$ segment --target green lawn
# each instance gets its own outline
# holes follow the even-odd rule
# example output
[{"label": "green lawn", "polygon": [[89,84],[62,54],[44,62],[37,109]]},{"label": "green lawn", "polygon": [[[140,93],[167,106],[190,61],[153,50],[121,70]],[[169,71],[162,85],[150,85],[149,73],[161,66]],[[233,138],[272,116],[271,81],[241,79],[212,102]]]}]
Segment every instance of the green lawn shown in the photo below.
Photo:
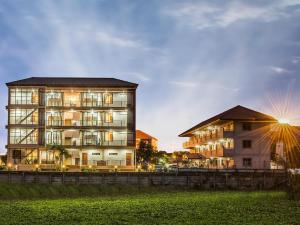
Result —
[{"label": "green lawn", "polygon": [[286,194],[282,192],[196,192],[174,191],[170,193],[159,193],[137,194],[108,197],[88,197],[73,199],[63,198],[59,199],[39,200],[16,200],[12,201],[4,200],[0,201],[0,225],[11,224],[80,224],[174,224],[280,224],[300,224],[300,202],[288,200]]}]

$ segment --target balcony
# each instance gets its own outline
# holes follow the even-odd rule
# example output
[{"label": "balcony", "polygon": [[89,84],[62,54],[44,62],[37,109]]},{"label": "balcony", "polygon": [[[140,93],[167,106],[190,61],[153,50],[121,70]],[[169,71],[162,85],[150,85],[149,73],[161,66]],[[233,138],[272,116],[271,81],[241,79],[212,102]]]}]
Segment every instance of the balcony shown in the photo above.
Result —
[{"label": "balcony", "polygon": [[47,120],[45,124],[49,127],[61,126],[70,127],[112,127],[127,127],[127,121],[123,120],[114,120],[111,122],[107,122],[99,120],[57,120]]},{"label": "balcony", "polygon": [[222,128],[220,129],[219,129],[214,132],[212,132],[209,134],[202,136],[201,137],[196,135],[191,137],[189,141],[183,143],[183,148],[190,149],[190,148],[194,148],[198,145],[208,144],[206,143],[211,142],[217,141],[224,138],[233,138],[234,136],[234,132],[233,130],[229,130]]},{"label": "balcony", "polygon": [[68,147],[105,147],[114,146],[112,147],[120,146],[124,146],[133,145],[134,141],[132,140],[119,140],[107,141],[89,140],[82,140],[78,138],[73,138],[71,139],[66,139],[62,140],[62,142],[58,141],[60,142],[51,143],[51,141],[48,141],[47,145],[62,145]]},{"label": "balcony", "polygon": [[47,104],[48,107],[59,107],[76,108],[80,107],[85,108],[83,107],[92,108],[99,108],[122,107],[128,107],[128,102],[126,101],[114,101],[110,103],[106,103],[101,101],[100,102],[96,101],[64,101],[61,99],[48,99]]}]

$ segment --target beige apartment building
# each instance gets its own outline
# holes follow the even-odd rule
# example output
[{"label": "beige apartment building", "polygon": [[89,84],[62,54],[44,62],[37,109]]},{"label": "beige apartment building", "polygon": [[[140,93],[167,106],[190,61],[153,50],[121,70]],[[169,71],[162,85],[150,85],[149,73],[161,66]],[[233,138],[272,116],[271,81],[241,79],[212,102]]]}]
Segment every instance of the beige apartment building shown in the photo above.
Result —
[{"label": "beige apartment building", "polygon": [[[242,106],[237,106],[200,123],[179,135],[181,137],[187,137],[190,139],[184,143],[183,147],[193,153],[197,153],[203,155],[202,167],[211,168],[236,168],[241,169],[245,168],[258,169],[268,169],[277,167],[272,159],[272,151],[274,151],[274,143],[271,143],[271,134],[273,125],[277,123],[276,119],[270,116]],[[280,151],[280,146],[275,145],[275,151]]]},{"label": "beige apartment building", "polygon": [[[135,169],[135,136],[136,92],[137,84],[112,78],[76,78],[32,77],[25,79],[7,83],[9,96],[7,108],[8,112],[8,142],[7,146],[8,162],[20,170],[31,170],[37,167],[46,170],[56,169],[59,164],[70,170],[78,171],[84,168],[105,169],[117,168],[127,170]],[[62,161],[57,150],[53,149],[53,146],[59,146],[67,149],[69,156]]]}]

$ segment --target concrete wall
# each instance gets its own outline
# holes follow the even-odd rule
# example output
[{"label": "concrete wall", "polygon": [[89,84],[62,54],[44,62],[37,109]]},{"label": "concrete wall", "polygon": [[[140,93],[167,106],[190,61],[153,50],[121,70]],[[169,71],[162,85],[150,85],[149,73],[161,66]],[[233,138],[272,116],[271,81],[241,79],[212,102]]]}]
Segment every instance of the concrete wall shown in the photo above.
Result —
[{"label": "concrete wall", "polygon": [[[271,158],[270,149],[270,138],[265,135],[270,131],[270,127],[269,123],[255,122],[251,123],[252,125],[252,131],[244,131],[242,125],[243,127],[243,122],[235,122],[234,127],[235,125],[234,134],[234,149],[235,153],[234,157],[236,168],[244,168],[243,163],[243,158],[252,158],[252,168],[259,169],[270,169],[270,156]],[[252,148],[243,148],[243,140],[252,140]]]},{"label": "concrete wall", "polygon": [[211,171],[191,172],[169,173],[103,173],[81,172],[72,173],[54,172],[26,172],[0,171],[0,182],[17,183],[33,183],[56,184],[84,184],[107,185],[132,185],[144,187],[151,186],[170,186],[186,188],[195,188],[207,190],[263,190],[280,189],[282,190],[286,188],[286,173],[283,171],[271,171],[273,170],[259,171],[250,170],[244,171],[224,171]]}]

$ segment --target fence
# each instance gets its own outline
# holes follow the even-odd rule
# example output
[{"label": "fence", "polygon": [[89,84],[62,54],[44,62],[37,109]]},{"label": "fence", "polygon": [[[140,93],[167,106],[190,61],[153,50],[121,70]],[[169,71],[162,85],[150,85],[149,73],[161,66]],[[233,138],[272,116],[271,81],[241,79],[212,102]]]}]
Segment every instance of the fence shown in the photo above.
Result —
[{"label": "fence", "polygon": [[160,173],[142,172],[138,173],[134,172],[107,173],[87,172],[32,172],[10,171],[0,171],[0,182],[15,183],[30,183],[53,184],[84,184],[107,185],[132,185],[140,187],[153,186],[170,186],[186,188],[196,188],[206,190],[258,190],[285,189],[287,184],[287,175],[285,171],[277,170],[262,170],[264,171],[247,170],[243,171],[237,170],[228,171],[224,170],[206,170],[208,171],[192,172],[166,173]]}]

